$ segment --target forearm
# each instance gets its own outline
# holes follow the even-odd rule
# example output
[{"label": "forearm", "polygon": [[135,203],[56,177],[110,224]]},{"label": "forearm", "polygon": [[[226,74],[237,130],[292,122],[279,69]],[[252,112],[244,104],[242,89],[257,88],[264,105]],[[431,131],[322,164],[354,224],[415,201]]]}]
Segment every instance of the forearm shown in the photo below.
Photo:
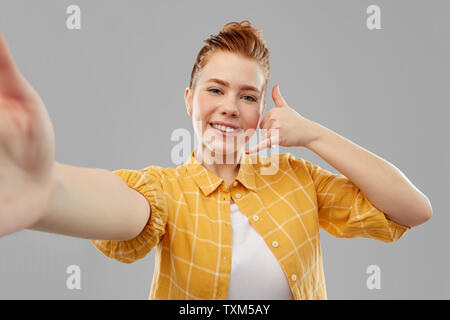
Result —
[{"label": "forearm", "polygon": [[81,168],[62,164],[55,162],[52,193],[49,201],[48,208],[42,218],[29,229],[90,239],[117,240],[126,240],[135,236],[141,231],[148,219],[150,210],[147,200],[140,194],[127,186],[123,180],[112,172],[103,169]]},{"label": "forearm", "polygon": [[423,223],[431,217],[432,213],[431,205],[427,197],[411,183],[405,175],[392,164],[323,126],[313,121],[314,137],[306,147],[318,155],[355,184],[376,208],[385,213],[389,219],[406,226],[416,226]]}]

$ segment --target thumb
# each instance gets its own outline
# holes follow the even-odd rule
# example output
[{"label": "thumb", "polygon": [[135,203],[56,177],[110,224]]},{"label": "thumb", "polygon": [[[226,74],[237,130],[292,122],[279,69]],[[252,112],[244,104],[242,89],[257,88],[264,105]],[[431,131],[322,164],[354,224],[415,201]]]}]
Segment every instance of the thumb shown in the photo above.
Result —
[{"label": "thumb", "polygon": [[279,87],[279,85],[277,85],[273,87],[272,93],[272,97],[275,103],[275,106],[278,107],[283,107],[287,106],[287,104],[285,100],[281,95]]},{"label": "thumb", "polygon": [[27,97],[32,95],[34,91],[30,84],[26,80],[21,73],[15,63],[9,50],[4,36],[0,30],[0,96],[9,96],[17,98]]}]

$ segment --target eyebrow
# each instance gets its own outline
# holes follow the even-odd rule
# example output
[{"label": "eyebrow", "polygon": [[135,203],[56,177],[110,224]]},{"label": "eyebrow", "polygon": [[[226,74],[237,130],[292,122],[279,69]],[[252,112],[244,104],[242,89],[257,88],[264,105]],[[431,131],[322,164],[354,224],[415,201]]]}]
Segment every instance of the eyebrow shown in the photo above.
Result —
[{"label": "eyebrow", "polygon": [[[214,82],[223,85],[227,87],[229,87],[229,83],[223,80],[215,78],[211,78],[206,81],[207,82]],[[247,85],[242,85],[241,88],[245,90],[249,90],[254,91],[258,93],[260,93],[260,90],[253,86]]]}]

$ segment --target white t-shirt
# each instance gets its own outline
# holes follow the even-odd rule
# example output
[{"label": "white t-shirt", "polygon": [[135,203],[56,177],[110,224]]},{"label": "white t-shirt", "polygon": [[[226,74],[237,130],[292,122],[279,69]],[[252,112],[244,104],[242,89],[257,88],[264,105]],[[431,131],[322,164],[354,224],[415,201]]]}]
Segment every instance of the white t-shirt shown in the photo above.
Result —
[{"label": "white t-shirt", "polygon": [[230,203],[230,213],[232,225],[232,265],[227,299],[232,300],[258,299],[261,300],[294,300],[287,277],[286,276],[278,261],[268,247],[258,232],[253,228],[244,214],[235,203]]}]

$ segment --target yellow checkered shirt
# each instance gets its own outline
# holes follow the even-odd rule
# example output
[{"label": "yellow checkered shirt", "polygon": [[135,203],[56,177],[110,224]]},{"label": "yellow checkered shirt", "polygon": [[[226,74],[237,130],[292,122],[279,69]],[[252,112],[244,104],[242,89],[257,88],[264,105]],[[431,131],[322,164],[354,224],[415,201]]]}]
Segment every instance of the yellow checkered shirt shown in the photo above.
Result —
[{"label": "yellow checkered shirt", "polygon": [[[304,159],[296,158],[288,152],[265,157],[258,155],[242,155],[238,176],[228,188],[226,182],[209,171],[197,161],[192,151],[189,160],[173,169],[152,165],[139,170],[122,169],[114,171],[128,186],[141,193],[149,202],[151,209],[150,218],[141,233],[133,239],[121,241],[90,240],[105,255],[124,263],[131,263],[146,256],[156,246],[155,267],[149,299],[190,300],[226,300],[231,272],[232,242],[232,226],[230,216],[230,200],[234,201],[263,239],[280,264],[288,280],[295,299],[327,299],[321,249],[319,227],[337,237],[346,238],[363,237],[389,242],[397,241],[410,227],[404,226],[387,219],[383,212],[374,207],[356,185],[343,175],[330,172]],[[270,167],[272,161],[277,164],[277,172],[268,174],[262,170]],[[260,281],[265,281],[262,273]]]}]

